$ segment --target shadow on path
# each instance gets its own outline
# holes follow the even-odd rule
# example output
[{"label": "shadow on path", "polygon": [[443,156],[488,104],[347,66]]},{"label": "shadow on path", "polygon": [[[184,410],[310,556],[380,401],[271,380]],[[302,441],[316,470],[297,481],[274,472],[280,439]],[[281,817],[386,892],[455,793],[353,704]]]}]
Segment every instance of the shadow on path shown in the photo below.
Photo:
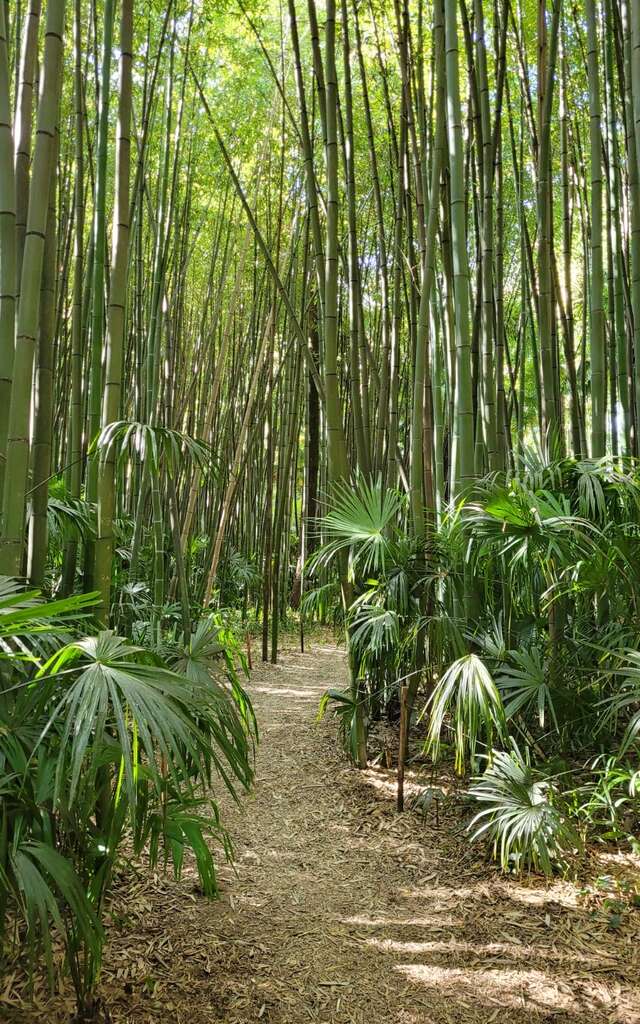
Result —
[{"label": "shadow on path", "polygon": [[[464,838],[459,811],[443,809],[438,823],[411,813],[394,814],[392,774],[379,771],[358,772],[348,766],[336,743],[334,722],[316,723],[318,701],[326,688],[346,683],[344,657],[333,647],[317,646],[304,655],[285,653],[281,665],[258,667],[250,685],[261,731],[256,789],[239,807],[223,798],[223,817],[235,841],[237,862],[221,870],[221,897],[213,903],[202,899],[189,872],[181,882],[144,876],[126,889],[114,912],[103,985],[115,1024],[296,1024],[473,1024],[539,1022],[640,1024],[640,913],[618,934],[607,932],[605,923],[579,904],[577,889],[566,881],[507,880],[480,859]],[[45,1016],[25,1016],[24,1020],[55,1022],[69,1019],[49,1005]]]}]

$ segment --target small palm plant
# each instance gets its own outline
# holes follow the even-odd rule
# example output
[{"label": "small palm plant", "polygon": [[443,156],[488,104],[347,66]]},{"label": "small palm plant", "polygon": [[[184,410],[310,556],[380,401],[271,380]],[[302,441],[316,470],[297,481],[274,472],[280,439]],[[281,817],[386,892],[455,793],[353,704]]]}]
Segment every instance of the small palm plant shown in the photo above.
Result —
[{"label": "small palm plant", "polygon": [[[640,741],[640,627],[640,486],[637,466],[630,461],[551,459],[545,453],[524,451],[512,473],[493,474],[478,482],[434,524],[422,551],[407,534],[406,502],[399,493],[365,481],[337,489],[331,509],[320,523],[324,542],[311,564],[324,569],[343,559],[351,588],[345,612],[352,663],[360,683],[359,691],[329,691],[322,705],[334,707],[346,745],[353,750],[353,722],[359,706],[372,718],[378,701],[392,699],[400,677],[424,676],[425,660],[433,687],[427,706],[426,750],[437,760],[449,730],[453,738],[456,771],[478,771],[479,756],[487,756],[487,771],[473,782],[471,794],[485,806],[473,823],[476,834],[490,836],[503,868],[535,867],[547,872],[563,863],[577,845],[557,780],[534,766],[557,762],[578,779],[582,804],[605,805],[612,816],[618,800],[625,813],[615,827],[623,835],[626,819],[638,814],[637,754]],[[606,767],[584,780],[585,763],[606,754]],[[324,580],[324,591],[334,586],[330,577]]]},{"label": "small palm plant", "polygon": [[[398,491],[383,488],[381,483],[359,479],[353,488],[343,485],[336,486],[330,510],[318,523],[324,542],[308,561],[311,574],[344,560],[351,593],[346,615],[347,635],[351,668],[355,682],[350,691],[329,691],[321,706],[323,711],[330,700],[339,716],[346,747],[353,757],[356,744],[358,716],[362,716],[364,725],[397,699],[397,680],[413,665],[420,608],[415,591],[422,574],[416,558],[416,544],[404,535],[401,522],[406,501]],[[306,598],[305,609],[313,608],[314,595],[312,591]]]},{"label": "small palm plant", "polygon": [[[146,854],[151,864],[170,864],[179,876],[187,849],[193,852],[204,894],[216,893],[216,875],[210,840],[220,842],[225,857],[231,854],[230,839],[221,823],[214,791],[217,779],[235,796],[252,784],[255,723],[247,695],[241,687],[221,628],[208,627],[199,629],[182,663],[176,655],[173,665],[159,655],[105,630],[94,636],[58,636],[49,657],[43,659],[32,638],[50,637],[55,628],[76,632],[79,624],[71,622],[96,595],[41,604],[35,594],[21,595],[15,584],[2,581],[5,597],[0,602],[0,638],[5,656],[5,688],[0,701],[0,785],[2,824],[0,836],[0,940],[11,938],[13,921],[23,921],[17,933],[24,938],[33,963],[41,950],[52,973],[52,933],[61,933],[81,1016],[90,1017],[95,1011],[94,995],[104,938],[101,921],[123,843],[130,843],[136,856]],[[197,662],[210,664],[209,671],[196,671]]]},{"label": "small palm plant", "polygon": [[353,488],[345,484],[337,484],[332,495],[331,508],[317,525],[325,543],[310,558],[310,567],[312,571],[331,563],[339,556],[347,556],[348,574],[351,582],[356,583],[384,571],[394,559],[395,545],[403,535],[400,525],[400,517],[404,502],[399,492],[383,488],[381,482],[369,482],[362,477]]},{"label": "small palm plant", "polygon": [[436,759],[439,753],[442,733],[447,720],[451,718],[454,734],[456,771],[463,774],[467,753],[473,767],[476,767],[478,745],[484,737],[490,749],[494,741],[505,739],[507,730],[505,714],[499,690],[488,669],[480,658],[472,653],[456,660],[440,678],[429,701],[430,711],[426,748]]},{"label": "small palm plant", "polygon": [[529,868],[534,868],[550,875],[555,867],[565,867],[567,854],[576,849],[579,844],[577,835],[559,804],[559,798],[552,779],[532,769],[527,753],[523,755],[513,740],[510,751],[493,751],[488,768],[483,775],[475,778],[469,792],[474,799],[485,806],[475,816],[469,826],[473,839],[489,838],[503,870],[519,871]]}]

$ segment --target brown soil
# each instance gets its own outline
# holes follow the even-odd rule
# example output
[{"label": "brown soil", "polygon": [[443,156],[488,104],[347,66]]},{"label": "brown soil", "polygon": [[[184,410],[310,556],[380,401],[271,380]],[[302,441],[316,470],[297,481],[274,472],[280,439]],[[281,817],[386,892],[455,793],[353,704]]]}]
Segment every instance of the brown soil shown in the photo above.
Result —
[{"label": "brown soil", "polygon": [[[349,767],[337,745],[334,722],[315,723],[318,703],[325,688],[345,681],[343,657],[333,646],[317,646],[307,654],[285,653],[281,665],[257,668],[250,686],[261,728],[256,789],[238,808],[223,799],[224,816],[236,845],[237,865],[221,869],[221,897],[211,903],[200,896],[189,871],[180,882],[142,872],[116,893],[101,989],[114,1024],[308,1024],[453,1024],[457,1022],[539,1022],[640,1024],[640,912],[625,908],[615,926],[605,905],[567,881],[515,880],[502,877],[463,836],[467,812],[455,795],[434,802],[425,812],[394,813],[394,772],[380,768],[361,773]],[[23,999],[18,976],[0,980],[0,1020],[32,1024],[68,1022],[73,1001],[66,991],[51,1001],[39,987],[30,1008]],[[591,864],[592,874],[614,875],[630,867],[613,856]],[[429,768],[409,772],[409,787],[432,782]],[[434,782],[448,792],[451,781],[440,777]]]}]

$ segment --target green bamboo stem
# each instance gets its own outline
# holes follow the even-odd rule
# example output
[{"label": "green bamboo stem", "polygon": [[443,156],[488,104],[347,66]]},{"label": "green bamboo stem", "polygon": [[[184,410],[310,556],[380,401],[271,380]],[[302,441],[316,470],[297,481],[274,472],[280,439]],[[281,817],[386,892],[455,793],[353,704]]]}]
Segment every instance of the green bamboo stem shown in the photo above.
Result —
[{"label": "green bamboo stem", "polygon": [[41,285],[50,188],[55,168],[55,135],[58,117],[63,61],[64,0],[48,0],[44,48],[42,87],[39,103],[21,280],[17,325],[14,370],[9,415],[5,479],[11,479],[11,488],[5,488],[3,498],[3,534],[0,540],[0,572],[17,577],[22,572],[25,517],[25,502],[29,461],[29,416],[34,360],[39,321]]}]

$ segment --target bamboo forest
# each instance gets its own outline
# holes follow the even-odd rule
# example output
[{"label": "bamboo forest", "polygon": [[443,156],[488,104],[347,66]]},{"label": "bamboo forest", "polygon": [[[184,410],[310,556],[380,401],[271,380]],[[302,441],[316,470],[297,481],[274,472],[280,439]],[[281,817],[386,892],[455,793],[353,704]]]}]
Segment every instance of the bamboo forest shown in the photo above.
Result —
[{"label": "bamboo forest", "polygon": [[640,0],[97,0],[0,0],[0,1023],[20,1024],[640,1024]]}]

